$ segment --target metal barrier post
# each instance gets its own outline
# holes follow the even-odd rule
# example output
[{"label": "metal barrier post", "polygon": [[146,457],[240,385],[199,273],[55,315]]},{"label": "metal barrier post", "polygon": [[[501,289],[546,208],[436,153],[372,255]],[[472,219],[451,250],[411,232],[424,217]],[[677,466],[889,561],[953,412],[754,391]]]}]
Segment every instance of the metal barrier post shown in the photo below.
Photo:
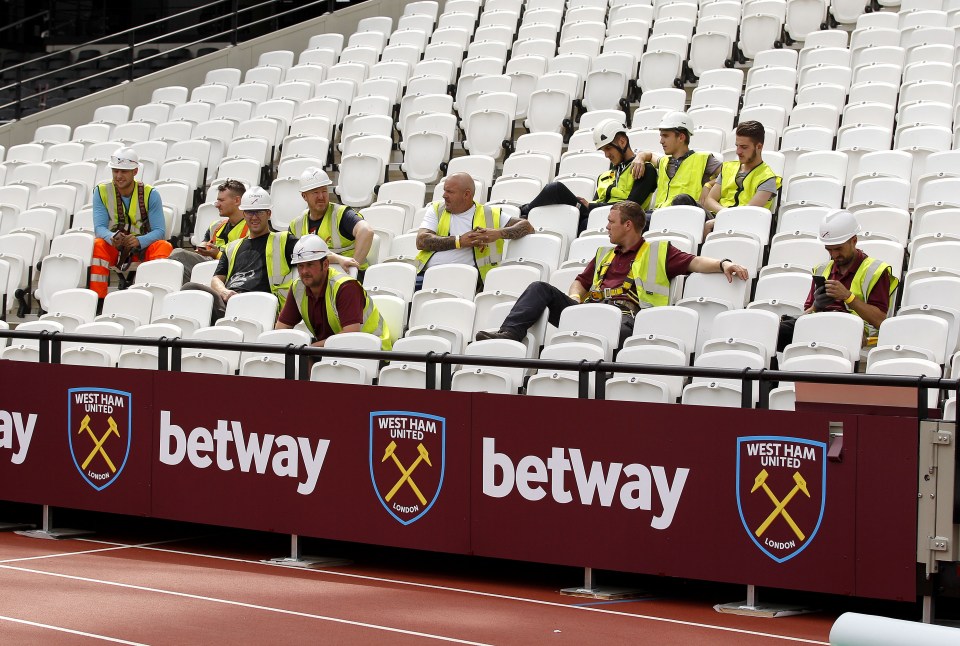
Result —
[{"label": "metal barrier post", "polygon": [[135,75],[134,76],[135,55],[135,47],[136,43],[135,34],[135,28],[130,30],[128,41],[129,52],[128,63],[128,80],[133,82]]},{"label": "metal barrier post", "polygon": [[595,584],[595,576],[592,567],[584,567],[584,583],[582,587],[564,588],[559,592],[566,595],[589,598],[609,600],[617,600],[635,598],[649,596],[647,591],[641,589],[606,587],[597,587]]},{"label": "metal barrier post", "polygon": [[181,372],[181,348],[173,343],[171,343],[170,351],[171,355],[170,370],[176,372]]},{"label": "metal barrier post", "polygon": [[169,370],[169,345],[167,342],[167,337],[160,337],[160,344],[158,347],[158,370],[163,371]]},{"label": "metal barrier post", "polygon": [[436,369],[436,362],[434,358],[437,354],[433,351],[429,351],[426,356],[426,382],[425,384],[426,390],[437,390],[435,367]]},{"label": "metal barrier post", "polygon": [[284,378],[288,380],[295,380],[297,377],[297,355],[293,353],[296,347],[292,344],[287,344],[285,351],[284,359],[285,367],[285,373]]},{"label": "metal barrier post", "polygon": [[[309,381],[310,379],[311,362],[310,357],[306,355],[298,354],[298,379],[304,381]],[[304,348],[308,346],[300,346]]]},{"label": "metal barrier post", "polygon": [[578,399],[589,399],[589,380],[590,374],[586,369],[586,359],[579,362],[578,371]]},{"label": "metal barrier post", "polygon": [[[441,372],[441,378],[440,389],[448,391],[451,390],[452,384],[452,364],[448,363],[442,363],[440,368]],[[450,353],[443,353],[445,355]]]},{"label": "metal barrier post", "polygon": [[264,559],[260,562],[265,563],[290,567],[308,568],[319,567],[332,567],[350,564],[351,560],[329,557],[310,557],[302,555],[300,537],[296,534],[291,534],[291,547],[290,556],[286,557],[279,557],[271,559]]},{"label": "metal barrier post", "polygon": [[742,370],[741,383],[741,408],[745,408],[748,409],[753,408],[753,396],[752,383],[747,377],[750,371],[749,367]]},{"label": "metal barrier post", "polygon": [[95,533],[89,530],[69,529],[65,528],[55,529],[53,526],[53,519],[52,508],[48,505],[43,505],[42,516],[42,524],[41,529],[24,530],[15,532],[16,534],[32,538],[53,539],[63,539],[74,538],[82,536]]},{"label": "metal barrier post", "polygon": [[236,46],[238,43],[238,24],[239,0],[232,0],[231,7],[232,24],[231,27],[231,45]]}]

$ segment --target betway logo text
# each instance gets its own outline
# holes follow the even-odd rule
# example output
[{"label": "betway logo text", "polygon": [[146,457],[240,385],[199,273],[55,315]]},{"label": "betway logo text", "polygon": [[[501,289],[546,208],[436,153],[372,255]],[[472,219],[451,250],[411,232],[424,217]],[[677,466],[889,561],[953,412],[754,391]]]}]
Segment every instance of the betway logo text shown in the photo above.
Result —
[{"label": "betway logo text", "polygon": [[37,418],[36,414],[31,413],[26,415],[16,411],[0,410],[0,449],[6,449],[14,452],[10,459],[13,464],[22,464],[26,458]]},{"label": "betway logo text", "polygon": [[[259,474],[265,474],[268,468],[277,476],[298,479],[297,493],[307,496],[314,491],[330,442],[325,439],[317,440],[316,448],[312,447],[310,438],[284,435],[245,433],[239,421],[218,420],[216,427],[212,431],[203,427],[198,427],[187,433],[179,426],[170,422],[170,411],[162,410],[160,414],[160,462],[169,465],[178,465],[186,458],[195,468],[204,469],[214,465],[222,471],[230,471],[237,467],[244,473],[254,471]],[[304,474],[301,480],[301,464]]]},{"label": "betway logo text", "polygon": [[[651,519],[651,526],[656,529],[666,529],[671,525],[689,472],[688,468],[677,468],[670,482],[664,467],[633,464],[591,462],[588,472],[579,449],[552,447],[550,457],[544,460],[534,455],[523,456],[515,463],[507,454],[495,452],[495,438],[483,438],[482,490],[485,495],[496,498],[506,497],[515,489],[524,498],[530,501],[539,501],[549,495],[543,485],[549,483],[549,493],[556,502],[563,504],[573,502],[575,493],[582,505],[593,505],[595,497],[600,506],[610,507],[616,499],[627,510],[652,510],[654,487],[663,512]],[[571,470],[575,489],[569,491],[567,475]]]}]

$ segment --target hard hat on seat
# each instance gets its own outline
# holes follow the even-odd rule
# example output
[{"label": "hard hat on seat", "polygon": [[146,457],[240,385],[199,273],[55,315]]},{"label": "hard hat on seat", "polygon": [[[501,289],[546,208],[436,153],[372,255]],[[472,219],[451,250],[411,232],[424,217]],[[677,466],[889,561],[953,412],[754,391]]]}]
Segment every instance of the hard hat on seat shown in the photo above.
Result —
[{"label": "hard hat on seat", "polygon": [[309,191],[319,187],[328,186],[332,184],[331,180],[325,171],[317,167],[309,167],[304,170],[300,177],[299,187],[301,192]]},{"label": "hard hat on seat", "polygon": [[846,210],[840,209],[828,212],[820,223],[819,232],[819,241],[826,245],[837,245],[845,243],[851,238],[857,235],[861,229],[860,225],[853,214]]},{"label": "hard hat on seat", "polygon": [[607,119],[598,123],[593,130],[593,138],[596,149],[600,150],[608,145],[612,145],[617,134],[626,131],[625,127],[615,119]]},{"label": "hard hat on seat", "polygon": [[272,209],[272,202],[270,194],[261,187],[257,186],[246,191],[243,195],[239,208],[242,211],[262,211]]},{"label": "hard hat on seat", "polygon": [[110,156],[108,165],[110,169],[129,170],[137,170],[139,167],[139,156],[131,147],[121,147]]},{"label": "hard hat on seat", "polygon": [[293,250],[291,262],[293,264],[322,260],[328,256],[330,252],[329,248],[325,241],[317,235],[313,234],[307,234],[298,240]]},{"label": "hard hat on seat", "polygon": [[658,129],[663,130],[674,130],[686,132],[688,135],[693,133],[694,128],[693,119],[683,112],[676,111],[665,114],[659,125]]}]

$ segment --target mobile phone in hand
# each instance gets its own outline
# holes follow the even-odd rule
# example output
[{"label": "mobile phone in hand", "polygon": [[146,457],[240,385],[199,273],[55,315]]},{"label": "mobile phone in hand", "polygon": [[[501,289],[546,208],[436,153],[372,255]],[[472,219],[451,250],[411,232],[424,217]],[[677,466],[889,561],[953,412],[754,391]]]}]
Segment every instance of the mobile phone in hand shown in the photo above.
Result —
[{"label": "mobile phone in hand", "polygon": [[825,287],[826,278],[821,275],[817,275],[813,277],[814,286],[815,290]]}]

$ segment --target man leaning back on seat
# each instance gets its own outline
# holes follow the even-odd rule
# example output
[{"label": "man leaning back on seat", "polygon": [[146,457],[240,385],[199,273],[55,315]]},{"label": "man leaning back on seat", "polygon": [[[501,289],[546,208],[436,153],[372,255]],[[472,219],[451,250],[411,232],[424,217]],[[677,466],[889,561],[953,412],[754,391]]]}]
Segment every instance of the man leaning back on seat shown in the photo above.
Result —
[{"label": "man leaning back on seat", "polygon": [[728,281],[748,279],[748,269],[728,259],[719,260],[688,254],[675,248],[667,241],[646,242],[642,234],[645,224],[645,212],[636,202],[622,201],[612,206],[608,219],[608,229],[611,246],[599,248],[595,257],[575,280],[566,294],[546,282],[532,282],[519,297],[497,332],[481,331],[476,334],[477,340],[494,339],[522,340],[546,309],[552,325],[558,325],[562,310],[580,303],[600,302],[615,305],[623,311],[619,345],[632,333],[635,313],[640,309],[669,304],[670,279],[692,273],[724,273]]}]

